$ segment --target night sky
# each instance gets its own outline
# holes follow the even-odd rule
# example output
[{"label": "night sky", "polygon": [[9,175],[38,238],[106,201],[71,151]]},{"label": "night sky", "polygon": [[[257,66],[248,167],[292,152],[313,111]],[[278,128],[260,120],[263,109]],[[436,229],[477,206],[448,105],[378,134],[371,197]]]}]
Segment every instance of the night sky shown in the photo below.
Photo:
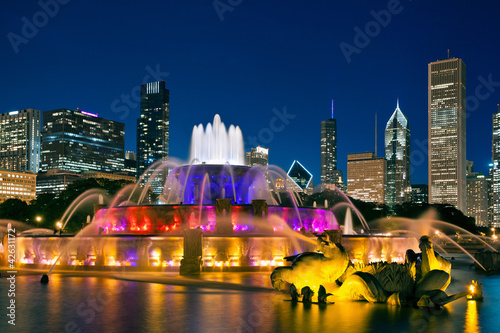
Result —
[{"label": "night sky", "polygon": [[[164,79],[170,92],[170,156],[187,159],[191,132],[194,125],[211,122],[215,113],[219,113],[226,125],[235,124],[241,126],[248,151],[252,136],[263,146],[270,147],[270,162],[287,170],[295,158],[313,173],[316,185],[320,181],[320,121],[330,117],[331,98],[335,99],[335,115],[337,119],[339,168],[346,172],[347,153],[374,151],[374,114],[378,113],[378,155],[383,156],[383,131],[399,97],[401,110],[408,117],[412,134],[412,183],[427,183],[427,66],[429,62],[449,56],[462,58],[467,66],[467,93],[469,97],[467,127],[467,159],[474,161],[476,171],[486,172],[491,159],[492,117],[500,100],[499,19],[500,2],[496,1],[447,1],[443,4],[432,1],[305,1],[268,1],[228,0],[216,1],[218,12],[211,1],[153,1],[109,0],[105,1],[59,0],[67,3],[45,16],[37,1],[10,1],[4,4],[0,16],[1,42],[0,113],[32,107],[43,111],[59,108],[79,108],[126,124],[126,150],[136,150],[136,120],[139,114],[138,98],[131,96],[128,103],[121,97],[137,92],[137,86],[143,82]],[[357,40],[358,47],[347,62],[339,44],[355,46],[356,27],[364,32],[368,23],[369,40]],[[378,12],[389,8],[393,12],[383,25],[377,23],[371,11]],[[276,112],[283,114],[284,109],[289,116],[286,126],[272,126]],[[36,32],[27,28],[35,21],[39,26]],[[485,89],[483,81],[493,81]]]}]

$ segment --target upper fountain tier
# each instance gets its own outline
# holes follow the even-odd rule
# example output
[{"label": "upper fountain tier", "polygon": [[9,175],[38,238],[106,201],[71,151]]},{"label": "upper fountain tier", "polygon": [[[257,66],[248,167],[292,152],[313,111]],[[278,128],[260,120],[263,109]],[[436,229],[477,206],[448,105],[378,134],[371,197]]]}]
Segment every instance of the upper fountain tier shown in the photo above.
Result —
[{"label": "upper fountain tier", "polygon": [[232,165],[245,165],[245,159],[243,139],[241,129],[237,126],[230,125],[229,130],[227,130],[219,115],[217,113],[214,117],[213,124],[208,123],[205,129],[202,124],[194,126],[192,134],[189,162],[193,164],[224,164],[228,163]]}]

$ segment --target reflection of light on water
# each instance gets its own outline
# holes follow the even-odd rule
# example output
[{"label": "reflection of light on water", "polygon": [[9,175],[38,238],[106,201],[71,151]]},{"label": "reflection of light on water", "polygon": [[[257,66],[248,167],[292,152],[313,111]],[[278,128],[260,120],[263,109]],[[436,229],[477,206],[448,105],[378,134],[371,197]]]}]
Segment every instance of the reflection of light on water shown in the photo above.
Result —
[{"label": "reflection of light on water", "polygon": [[465,316],[464,332],[470,333],[479,332],[481,331],[480,328],[478,320],[478,315],[477,302],[472,300],[467,302],[467,308]]}]

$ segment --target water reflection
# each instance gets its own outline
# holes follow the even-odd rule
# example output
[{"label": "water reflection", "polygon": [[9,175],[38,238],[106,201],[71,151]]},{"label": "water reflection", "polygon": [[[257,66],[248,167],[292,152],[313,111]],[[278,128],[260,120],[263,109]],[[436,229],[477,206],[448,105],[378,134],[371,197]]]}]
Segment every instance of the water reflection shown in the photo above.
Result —
[{"label": "water reflection", "polygon": [[[446,305],[443,310],[431,311],[410,308],[393,307],[386,304],[371,304],[364,302],[338,302],[332,305],[303,304],[286,301],[291,296],[279,292],[257,291],[250,286],[270,286],[269,276],[263,273],[205,274],[188,285],[176,286],[158,283],[126,281],[111,278],[52,275],[50,283],[46,285],[39,284],[39,276],[17,276],[16,304],[19,316],[16,325],[16,332],[91,332],[95,331],[114,332],[293,332],[345,331],[351,333],[364,332],[474,332],[491,331],[500,325],[497,313],[497,305],[500,301],[500,276],[479,276],[473,271],[465,269],[456,274],[450,290],[459,291],[466,287],[466,281],[479,278],[483,283],[485,302],[467,302],[465,298]],[[227,283],[209,289],[203,279]],[[3,276],[0,280],[0,290],[7,290],[7,281]],[[0,308],[6,308],[8,298],[0,296]],[[9,331],[5,321],[0,321],[0,332]],[[239,289],[233,288],[232,284],[241,285]]]},{"label": "water reflection", "polygon": [[464,332],[469,333],[476,333],[481,332],[481,329],[479,325],[478,314],[478,307],[480,306],[478,302],[472,300],[467,302],[467,308],[465,316],[465,319]]}]

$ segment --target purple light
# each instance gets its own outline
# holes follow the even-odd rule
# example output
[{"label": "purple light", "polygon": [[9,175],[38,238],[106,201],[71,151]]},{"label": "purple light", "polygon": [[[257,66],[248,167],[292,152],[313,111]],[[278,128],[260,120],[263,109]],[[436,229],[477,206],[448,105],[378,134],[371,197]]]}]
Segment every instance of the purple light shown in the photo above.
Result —
[{"label": "purple light", "polygon": [[81,111],[81,114],[87,115],[93,117],[98,117],[98,114],[94,114],[89,112],[83,111]]}]

